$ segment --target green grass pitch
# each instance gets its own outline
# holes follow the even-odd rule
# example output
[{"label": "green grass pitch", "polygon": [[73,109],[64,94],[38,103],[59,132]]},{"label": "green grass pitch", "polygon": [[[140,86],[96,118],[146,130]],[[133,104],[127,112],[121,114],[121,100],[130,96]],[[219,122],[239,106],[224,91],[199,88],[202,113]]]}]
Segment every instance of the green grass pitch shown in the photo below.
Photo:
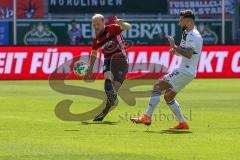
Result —
[{"label": "green grass pitch", "polygon": [[[171,117],[171,112],[161,97],[161,101],[155,112],[157,117],[161,114],[166,116],[161,119],[156,118],[149,127],[134,124],[129,121],[129,117],[139,112],[143,113],[148,103],[148,98],[138,98],[136,106],[129,106],[121,100],[118,107],[105,119],[108,122],[97,124],[92,123],[70,122],[62,121],[55,116],[54,109],[56,104],[63,99],[67,98],[75,100],[70,110],[74,113],[77,113],[86,111],[95,105],[99,104],[99,100],[75,95],[63,95],[52,90],[49,86],[47,81],[0,81],[0,100],[1,104],[0,109],[0,160],[110,160],[190,160],[229,159],[233,160],[240,159],[240,79],[196,79],[179,94],[176,99],[178,100],[189,120],[190,127],[190,132],[168,132],[164,130],[177,123]],[[97,81],[88,86],[101,90],[103,87],[103,81]],[[82,81],[67,81],[67,83],[77,85],[85,85]],[[153,86],[142,86],[139,90],[151,89]]]}]

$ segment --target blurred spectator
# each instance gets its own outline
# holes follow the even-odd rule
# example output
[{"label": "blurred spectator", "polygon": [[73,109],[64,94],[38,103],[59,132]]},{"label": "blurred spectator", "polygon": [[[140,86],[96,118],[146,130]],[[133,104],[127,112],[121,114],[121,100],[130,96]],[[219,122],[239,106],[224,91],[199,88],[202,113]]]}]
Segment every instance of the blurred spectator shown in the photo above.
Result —
[{"label": "blurred spectator", "polygon": [[83,38],[82,33],[79,27],[77,27],[77,23],[74,19],[73,21],[72,19],[71,26],[70,30],[67,31],[69,44],[72,45],[78,45],[82,44],[82,42]]},{"label": "blurred spectator", "polygon": [[168,44],[168,40],[165,35],[165,32],[160,32],[159,36],[160,38],[160,45],[167,45]]}]

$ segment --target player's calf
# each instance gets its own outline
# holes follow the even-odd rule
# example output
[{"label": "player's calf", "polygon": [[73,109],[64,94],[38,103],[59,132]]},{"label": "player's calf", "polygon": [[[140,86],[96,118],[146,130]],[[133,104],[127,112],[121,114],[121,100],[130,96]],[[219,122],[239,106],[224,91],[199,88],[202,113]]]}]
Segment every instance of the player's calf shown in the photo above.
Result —
[{"label": "player's calf", "polygon": [[110,79],[106,79],[105,82],[105,92],[107,96],[107,98],[111,105],[114,105],[114,103],[117,97],[117,93],[114,91],[112,81]]},{"label": "player's calf", "polygon": [[170,128],[171,129],[188,129],[189,127],[184,116],[180,106],[178,102],[174,99],[177,93],[173,92],[172,90],[168,90],[168,92],[167,90],[164,96],[164,98],[169,107],[176,117],[179,123],[175,126]]}]

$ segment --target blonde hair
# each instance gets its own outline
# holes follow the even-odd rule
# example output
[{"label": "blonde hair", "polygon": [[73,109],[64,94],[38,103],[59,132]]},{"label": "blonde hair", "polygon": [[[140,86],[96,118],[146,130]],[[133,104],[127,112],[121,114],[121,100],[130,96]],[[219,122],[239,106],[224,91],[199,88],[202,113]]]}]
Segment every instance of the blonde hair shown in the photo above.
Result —
[{"label": "blonde hair", "polygon": [[103,22],[104,20],[104,16],[101,14],[94,14],[94,17],[93,15],[92,20],[97,19],[95,18],[100,18]]}]

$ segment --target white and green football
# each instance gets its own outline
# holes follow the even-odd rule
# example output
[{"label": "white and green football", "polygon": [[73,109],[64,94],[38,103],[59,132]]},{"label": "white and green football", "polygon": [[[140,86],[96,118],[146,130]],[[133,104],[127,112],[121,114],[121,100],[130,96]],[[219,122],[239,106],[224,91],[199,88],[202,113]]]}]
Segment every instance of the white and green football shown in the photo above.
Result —
[{"label": "white and green football", "polygon": [[79,60],[80,61],[76,61],[74,64],[73,70],[75,74],[75,75],[80,76],[86,75],[86,74],[88,67],[87,63],[85,61]]}]

